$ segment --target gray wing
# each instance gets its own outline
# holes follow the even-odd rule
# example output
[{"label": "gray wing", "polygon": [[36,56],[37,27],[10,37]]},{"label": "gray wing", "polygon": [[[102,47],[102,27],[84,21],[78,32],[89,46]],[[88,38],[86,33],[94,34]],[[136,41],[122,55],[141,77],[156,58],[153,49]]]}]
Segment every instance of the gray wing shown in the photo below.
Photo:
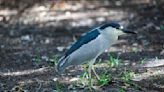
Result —
[{"label": "gray wing", "polygon": [[86,44],[92,40],[96,39],[96,36],[97,38],[99,34],[100,34],[98,30],[99,29],[96,29],[92,31],[87,33],[87,34],[83,36],[78,40],[76,40],[78,41],[74,43],[69,50],[65,53],[65,57],[66,57],[79,48],[83,45]]}]

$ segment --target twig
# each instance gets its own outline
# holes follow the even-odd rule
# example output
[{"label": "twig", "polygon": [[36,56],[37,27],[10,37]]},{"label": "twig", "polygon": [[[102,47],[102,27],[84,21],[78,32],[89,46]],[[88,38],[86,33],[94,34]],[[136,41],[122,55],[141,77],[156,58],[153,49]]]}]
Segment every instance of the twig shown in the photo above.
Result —
[{"label": "twig", "polygon": [[42,85],[41,81],[37,78],[34,79],[38,82],[39,86],[37,89],[36,87],[36,91],[34,92],[40,92],[41,87]]}]

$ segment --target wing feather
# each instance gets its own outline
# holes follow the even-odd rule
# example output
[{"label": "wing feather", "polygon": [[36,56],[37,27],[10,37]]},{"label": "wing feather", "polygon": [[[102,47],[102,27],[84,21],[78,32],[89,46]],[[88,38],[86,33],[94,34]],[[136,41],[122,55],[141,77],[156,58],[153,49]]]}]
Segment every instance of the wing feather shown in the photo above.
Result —
[{"label": "wing feather", "polygon": [[96,39],[98,36],[100,34],[98,29],[94,29],[94,30],[87,33],[83,36],[79,38],[81,39],[77,40],[78,41],[74,43],[69,50],[65,53],[65,57],[66,57],[79,48],[83,45],[86,44],[92,40]]}]

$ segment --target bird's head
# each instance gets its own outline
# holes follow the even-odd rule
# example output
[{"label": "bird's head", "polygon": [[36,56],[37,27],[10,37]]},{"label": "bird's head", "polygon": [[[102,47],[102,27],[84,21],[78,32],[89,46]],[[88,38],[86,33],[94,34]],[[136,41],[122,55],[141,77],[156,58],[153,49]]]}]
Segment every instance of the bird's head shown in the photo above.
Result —
[{"label": "bird's head", "polygon": [[121,25],[119,23],[113,22],[109,22],[111,23],[107,23],[99,27],[101,28],[98,29],[103,30],[107,30],[111,33],[113,33],[113,34],[118,36],[126,33],[135,34],[137,33],[133,32],[135,31],[129,30],[125,28]]}]

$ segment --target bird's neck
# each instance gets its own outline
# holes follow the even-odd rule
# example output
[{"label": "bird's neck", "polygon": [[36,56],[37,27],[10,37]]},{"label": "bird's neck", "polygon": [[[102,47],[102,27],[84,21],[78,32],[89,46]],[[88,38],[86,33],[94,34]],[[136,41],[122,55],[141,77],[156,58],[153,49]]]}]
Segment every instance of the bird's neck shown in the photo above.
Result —
[{"label": "bird's neck", "polygon": [[115,32],[115,29],[111,28],[107,28],[102,31],[101,32],[105,38],[109,40],[110,42],[111,43],[116,42],[118,40],[118,36]]}]

